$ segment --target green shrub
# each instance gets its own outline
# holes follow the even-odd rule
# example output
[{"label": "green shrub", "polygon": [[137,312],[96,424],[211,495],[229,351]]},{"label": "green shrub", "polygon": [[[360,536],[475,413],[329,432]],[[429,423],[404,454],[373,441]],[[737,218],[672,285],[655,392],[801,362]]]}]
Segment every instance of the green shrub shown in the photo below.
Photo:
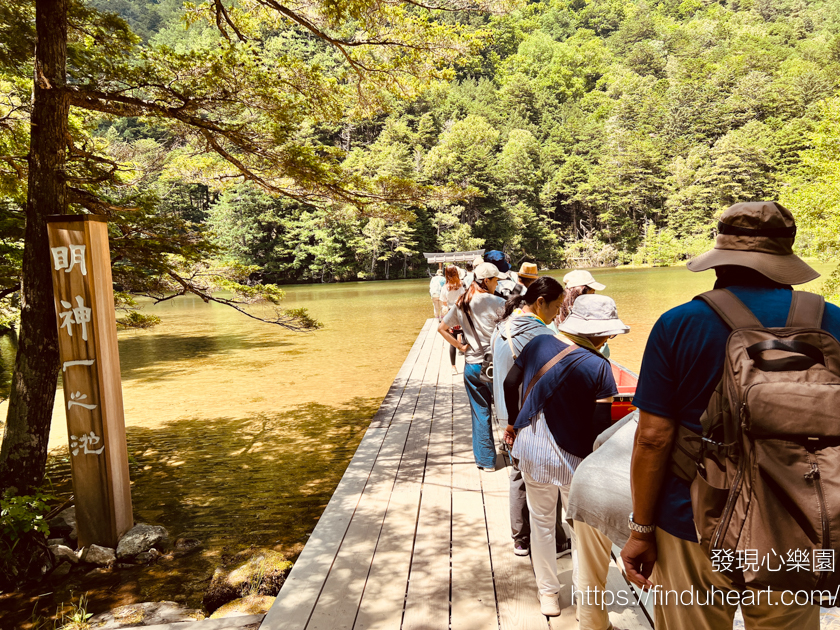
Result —
[{"label": "green shrub", "polygon": [[50,510],[48,503],[57,498],[38,489],[34,495],[6,495],[0,499],[0,589],[9,590],[32,578],[39,577],[43,556],[49,554],[46,543],[49,533],[49,527],[46,517]]}]

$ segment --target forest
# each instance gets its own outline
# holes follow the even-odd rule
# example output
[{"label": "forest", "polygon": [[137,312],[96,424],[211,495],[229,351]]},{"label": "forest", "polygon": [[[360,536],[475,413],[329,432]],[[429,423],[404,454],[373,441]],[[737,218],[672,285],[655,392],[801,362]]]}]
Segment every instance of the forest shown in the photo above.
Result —
[{"label": "forest", "polygon": [[[283,133],[296,137],[294,151],[261,159],[280,159],[287,170],[301,170],[311,186],[281,185],[252,171],[229,173],[195,146],[207,140],[156,116],[87,112],[72,115],[78,155],[95,147],[103,174],[96,185],[117,217],[123,205],[142,208],[141,231],[166,225],[174,245],[143,247],[146,255],[172,255],[231,271],[240,285],[415,277],[429,273],[421,252],[484,248],[505,250],[515,261],[532,260],[544,267],[677,264],[709,248],[715,233],[715,216],[734,201],[776,198],[794,211],[800,223],[798,243],[803,254],[830,259],[835,255],[840,203],[840,85],[840,0],[546,0],[507,6],[485,6],[447,12],[443,21],[463,38],[457,54],[438,60],[438,71],[421,83],[392,85],[365,106],[334,87],[346,82],[346,71],[327,42],[294,28],[270,33],[248,61],[219,58],[195,66],[233,90],[246,79],[273,91],[271,107],[292,106]],[[129,26],[119,33],[128,67],[150,62],[183,70],[227,36],[180,0],[88,0],[90,9],[118,14]],[[13,289],[19,264],[24,184],[14,160],[0,158],[4,284]],[[9,96],[0,106],[2,154],[21,153],[16,107],[26,101],[21,78],[6,65],[0,80]],[[137,248],[127,273],[114,272],[127,292],[160,294],[174,287],[160,282],[153,264],[138,272]],[[317,194],[336,180],[367,191],[372,181],[392,194],[366,199]],[[295,109],[294,90],[307,90],[308,107]],[[283,77],[290,70],[304,75],[297,85]],[[206,288],[227,288],[222,280]]]}]

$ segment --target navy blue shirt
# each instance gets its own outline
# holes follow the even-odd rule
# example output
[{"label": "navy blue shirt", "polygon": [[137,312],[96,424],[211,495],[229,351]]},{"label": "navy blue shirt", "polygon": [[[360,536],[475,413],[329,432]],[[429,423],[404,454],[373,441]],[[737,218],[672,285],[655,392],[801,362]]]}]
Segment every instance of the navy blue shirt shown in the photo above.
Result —
[{"label": "navy blue shirt", "polygon": [[[559,447],[580,458],[592,453],[594,440],[605,427],[596,427],[593,422],[596,400],[607,398],[618,394],[610,362],[598,353],[587,349],[577,348],[568,354],[539,380],[525,401],[514,426],[519,429],[530,424],[530,420],[539,410],[543,410],[547,425]],[[534,338],[527,344],[514,364],[524,371],[523,394],[534,376],[544,365],[568,346],[552,335],[542,335]]]},{"label": "navy blue shirt", "polygon": [[[700,419],[723,372],[726,342],[731,331],[715,312],[704,302],[695,299],[663,314],[653,327],[645,349],[633,404],[646,412],[675,420],[696,432],[701,432]],[[668,475],[664,481],[656,507],[656,525],[673,536],[697,542],[690,497],[690,484],[673,475]],[[729,290],[737,296],[766,327],[783,327],[786,323],[792,296],[791,290],[781,288],[729,286]],[[840,308],[826,302],[822,328],[840,340]]]}]

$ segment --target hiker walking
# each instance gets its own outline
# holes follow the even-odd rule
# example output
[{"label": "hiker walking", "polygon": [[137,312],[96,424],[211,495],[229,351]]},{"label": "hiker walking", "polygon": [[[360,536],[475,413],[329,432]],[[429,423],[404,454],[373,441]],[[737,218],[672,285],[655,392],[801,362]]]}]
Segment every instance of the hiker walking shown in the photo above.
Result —
[{"label": "hiker walking", "polygon": [[441,308],[444,303],[441,299],[441,291],[445,283],[444,274],[443,269],[438,269],[435,274],[430,280],[429,291],[433,305],[434,317],[439,320],[442,317]]},{"label": "hiker walking", "polygon": [[[597,434],[609,426],[611,401],[618,392],[609,362],[597,351],[610,337],[628,332],[629,328],[618,318],[614,301],[607,296],[583,295],[576,301],[572,313],[561,325],[561,330],[576,336],[586,346],[568,345],[554,336],[542,335],[531,340],[518,357],[505,380],[504,389],[509,422],[505,430],[505,441],[512,445],[511,456],[517,460],[525,482],[531,529],[531,555],[539,591],[541,612],[548,616],[560,615],[558,596],[560,585],[556,572],[556,554],[555,532],[558,488],[562,496],[566,494],[574,472],[584,457],[590,454]],[[522,409],[519,408],[519,386],[524,387]]]},{"label": "hiker walking", "polygon": [[[472,418],[472,435],[473,449],[476,465],[483,470],[494,470],[496,455],[491,419],[491,406],[492,398],[490,384],[481,378],[482,366],[485,355],[489,353],[489,343],[498,317],[504,306],[504,300],[494,295],[499,273],[498,267],[490,263],[481,263],[474,269],[475,279],[464,294],[459,297],[454,308],[448,312],[439,326],[438,331],[451,345],[465,353],[464,383],[469,398]],[[460,325],[467,342],[456,339],[449,330]]]},{"label": "hiker walking", "polygon": [[[441,291],[440,298],[443,303],[441,317],[443,318],[451,309],[455,308],[458,300],[466,291],[466,290],[460,278],[459,269],[452,265],[448,265],[445,270],[445,283]],[[449,332],[460,344],[464,344],[463,332],[460,326],[455,326],[449,329]],[[449,349],[450,362],[453,374],[457,373],[456,362],[456,358],[457,346],[451,345]]]},{"label": "hiker walking", "polygon": [[[714,249],[688,262],[690,271],[716,270],[715,290],[664,313],[653,327],[646,346],[634,403],[641,410],[631,463],[633,510],[628,521],[631,535],[621,554],[629,579],[640,587],[696,593],[678,601],[655,601],[656,630],[718,630],[730,628],[739,602],[746,629],[791,628],[813,630],[819,629],[819,605],[783,596],[786,589],[837,588],[839,572],[815,571],[817,551],[834,556],[840,544],[840,478],[840,435],[836,418],[840,380],[840,309],[815,295],[792,291],[792,286],[813,280],[820,275],[792,252],[796,229],[792,214],[776,202],[754,202],[734,204],[721,217]],[[804,564],[794,572],[784,561],[797,558]],[[720,593],[734,592],[739,598],[722,597]]]}]

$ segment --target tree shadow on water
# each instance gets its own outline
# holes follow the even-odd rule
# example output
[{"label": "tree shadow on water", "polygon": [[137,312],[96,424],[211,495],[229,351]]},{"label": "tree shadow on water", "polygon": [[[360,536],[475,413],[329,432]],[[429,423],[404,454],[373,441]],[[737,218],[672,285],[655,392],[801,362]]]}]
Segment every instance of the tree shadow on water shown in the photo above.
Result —
[{"label": "tree shadow on water", "polygon": [[150,377],[148,370],[153,367],[155,379],[188,367],[195,367],[195,362],[204,359],[212,359],[235,352],[293,346],[293,342],[284,339],[279,335],[268,338],[245,334],[227,334],[222,335],[215,333],[183,335],[167,333],[146,335],[124,336],[119,339],[121,375],[124,380]]},{"label": "tree shadow on water", "polygon": [[[0,598],[0,614],[14,611],[27,620],[35,607],[45,616],[53,615],[57,604],[70,601],[70,591],[89,594],[89,612],[96,613],[126,604],[142,601],[176,600],[195,608],[202,608],[202,598],[215,568],[236,552],[252,546],[273,548],[294,560],[302,549],[339,482],[381,400],[357,397],[343,405],[301,404],[281,412],[242,418],[221,417],[212,419],[180,418],[152,428],[134,426],[126,427],[135,522],[165,526],[172,538],[191,537],[200,539],[204,547],[191,555],[160,560],[144,568],[108,571],[89,577],[74,573],[62,583],[51,586],[48,598],[39,596],[47,590],[42,585],[8,599]],[[48,472],[59,495],[71,494],[69,462],[65,448],[53,452]]]}]

